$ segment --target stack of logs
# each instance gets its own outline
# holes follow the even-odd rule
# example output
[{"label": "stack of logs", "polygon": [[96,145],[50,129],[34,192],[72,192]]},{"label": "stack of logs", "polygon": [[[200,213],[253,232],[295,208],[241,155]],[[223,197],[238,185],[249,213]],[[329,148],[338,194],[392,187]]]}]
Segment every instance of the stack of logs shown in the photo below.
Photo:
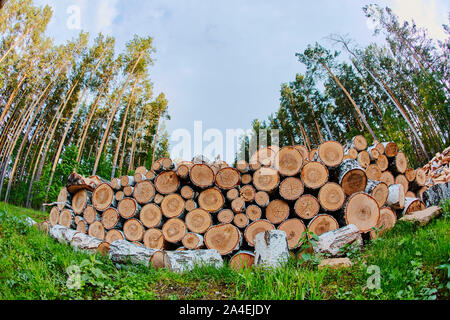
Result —
[{"label": "stack of logs", "polygon": [[375,237],[377,228],[386,230],[394,226],[398,217],[425,208],[420,196],[424,189],[426,176],[423,169],[414,170],[408,166],[407,159],[394,142],[377,143],[368,147],[366,139],[362,136],[356,136],[345,146],[335,141],[327,141],[312,151],[303,146],[289,146],[281,148],[271,146],[258,150],[248,162],[239,160],[234,168],[219,160],[212,162],[202,156],[175,164],[171,159],[165,158],[156,161],[148,171],[145,167],[138,167],[133,176],[125,176],[106,182],[96,177],[85,179],[75,174],[70,177],[67,187],[61,190],[57,204],[50,212],[49,225],[59,224],[97,238],[108,244],[116,240],[124,240],[163,252],[170,250],[194,250],[202,248],[216,249],[220,255],[229,257],[231,266],[236,268],[253,263],[255,238],[258,233],[276,229],[286,232],[289,249],[295,251],[300,245],[306,229],[317,235],[351,224],[355,225],[364,236]]},{"label": "stack of logs", "polygon": [[450,182],[450,171],[449,167],[450,157],[450,146],[441,153],[437,153],[433,159],[428,162],[423,168],[425,172],[426,180],[426,186],[431,187],[437,184],[445,183]]}]

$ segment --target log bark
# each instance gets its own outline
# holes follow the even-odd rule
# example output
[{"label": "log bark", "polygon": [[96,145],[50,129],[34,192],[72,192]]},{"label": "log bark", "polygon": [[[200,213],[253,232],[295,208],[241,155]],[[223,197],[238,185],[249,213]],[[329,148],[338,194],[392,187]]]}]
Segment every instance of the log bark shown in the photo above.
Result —
[{"label": "log bark", "polygon": [[341,228],[327,232],[319,236],[319,240],[313,244],[314,253],[327,254],[333,257],[337,257],[345,255],[341,249],[348,245],[356,243],[360,248],[363,243],[361,235],[357,225],[351,224]]},{"label": "log bark", "polygon": [[425,190],[422,195],[422,199],[426,205],[428,207],[433,206],[437,206],[441,205],[441,201],[445,201],[446,199],[450,198],[450,183],[449,182],[445,183],[439,184],[433,186]]},{"label": "log bark", "polygon": [[150,259],[156,250],[140,246],[132,243],[126,240],[118,240],[113,242],[110,246],[109,255],[110,259],[114,262],[123,264],[129,262],[137,264],[143,264],[148,267]]},{"label": "log bark", "polygon": [[212,266],[216,268],[221,268],[223,265],[223,261],[221,255],[215,250],[186,250],[182,251],[174,251],[170,252],[168,251],[164,252],[164,266],[172,271],[181,273],[189,271],[197,267],[208,266]]},{"label": "log bark", "polygon": [[386,202],[386,205],[394,209],[403,209],[405,205],[405,193],[402,185],[398,184],[393,184],[389,186],[389,193],[388,198]]},{"label": "log bark", "polygon": [[402,216],[408,215],[414,213],[414,212],[424,210],[426,207],[424,202],[417,198],[405,198],[405,204],[404,208],[402,212]]},{"label": "log bark", "polygon": [[367,183],[367,177],[365,172],[361,166],[354,160],[348,159],[343,161],[341,165],[337,168],[336,172],[337,176],[337,180],[343,189],[346,195],[351,195],[358,192],[364,191],[366,187]]},{"label": "log bark", "polygon": [[277,268],[281,267],[286,264],[290,257],[288,245],[285,232],[280,230],[270,230],[272,231],[261,232],[255,236],[255,265],[260,266],[272,268]]}]

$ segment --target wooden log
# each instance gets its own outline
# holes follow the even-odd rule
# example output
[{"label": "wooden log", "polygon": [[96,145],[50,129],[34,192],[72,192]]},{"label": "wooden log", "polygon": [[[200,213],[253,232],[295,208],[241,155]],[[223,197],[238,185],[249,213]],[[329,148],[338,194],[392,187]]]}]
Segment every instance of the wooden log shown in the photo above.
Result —
[{"label": "wooden log", "polygon": [[389,158],[395,157],[397,154],[399,150],[397,144],[394,142],[383,142],[384,150],[385,155]]},{"label": "wooden log", "polygon": [[82,219],[79,215],[78,218],[78,222],[76,222],[76,231],[81,232],[79,233],[87,234],[88,230],[88,225],[86,221],[85,221],[83,217]]},{"label": "wooden log", "polygon": [[244,185],[251,184],[252,182],[252,175],[247,173],[241,176],[241,183]]},{"label": "wooden log", "polygon": [[94,237],[103,241],[105,238],[106,233],[102,223],[99,221],[94,221],[93,223],[89,225],[88,234],[90,236]]},{"label": "wooden log", "polygon": [[268,193],[264,191],[258,191],[255,195],[255,202],[258,206],[262,208],[266,208],[268,205],[270,201],[270,199]]},{"label": "wooden log", "polygon": [[130,261],[135,264],[142,264],[148,267],[150,259],[156,250],[140,246],[126,240],[118,240],[111,243],[109,252],[109,256],[112,261],[118,263],[126,263]]},{"label": "wooden log", "polygon": [[388,159],[385,155],[381,154],[376,161],[376,163],[380,169],[382,171],[386,171],[388,169],[389,163]]},{"label": "wooden log", "polygon": [[121,217],[125,219],[129,219],[134,217],[138,215],[141,209],[140,205],[138,205],[135,199],[131,198],[124,198],[124,199],[120,201],[117,207],[117,209]]},{"label": "wooden log", "polygon": [[225,167],[227,168],[220,169],[217,173],[215,177],[215,182],[216,186],[223,190],[229,190],[238,186],[239,186],[241,179],[240,173],[237,169],[229,167]]},{"label": "wooden log", "polygon": [[270,221],[262,219],[264,220],[258,220],[253,222],[248,225],[244,232],[244,236],[249,246],[254,246],[254,239],[257,234],[263,232],[270,230],[275,230],[275,227]]},{"label": "wooden log", "polygon": [[377,231],[374,230],[370,231],[370,235],[371,239],[375,239],[394,227],[397,221],[397,217],[395,213],[391,208],[387,207],[382,207],[380,210],[380,219],[376,227]]},{"label": "wooden log", "polygon": [[243,160],[238,160],[236,163],[236,168],[239,172],[243,174],[247,173],[250,169],[249,164],[247,161]]},{"label": "wooden log", "polygon": [[121,181],[119,178],[113,178],[111,181],[111,186],[113,189],[113,190],[117,191],[121,189],[122,188]]},{"label": "wooden log", "polygon": [[401,174],[405,173],[405,172],[408,167],[408,162],[406,157],[404,153],[400,151],[400,152],[396,153],[398,154],[390,160],[388,168],[391,172],[401,173]]},{"label": "wooden log", "polygon": [[297,215],[298,216],[303,219],[307,220],[311,219],[318,214],[320,209],[320,205],[318,199],[312,195],[308,194],[304,194],[306,195],[301,196],[296,202],[294,206],[294,210]]},{"label": "wooden log", "polygon": [[329,174],[328,170],[325,165],[319,162],[314,161],[310,161],[302,168],[301,175],[302,182],[303,182],[305,187],[312,189],[318,189],[322,187],[327,181],[328,183]]},{"label": "wooden log", "polygon": [[145,178],[146,176],[146,180],[153,181],[156,177],[156,176],[155,172],[154,172],[150,170],[146,173]]},{"label": "wooden log", "polygon": [[235,215],[233,219],[233,224],[240,229],[243,229],[247,227],[249,223],[250,220],[249,219],[245,213],[239,213]]},{"label": "wooden log", "polygon": [[314,156],[314,160],[322,163],[326,166],[330,168],[334,168],[338,166],[342,163],[344,155],[344,150],[343,146],[339,143],[335,141],[328,141],[321,144],[318,149]]},{"label": "wooden log", "polygon": [[367,150],[368,154],[369,154],[370,160],[374,161],[378,159],[380,155],[380,153],[376,146],[377,145],[372,145],[374,146],[370,146]]},{"label": "wooden log", "polygon": [[183,237],[182,242],[183,245],[186,249],[191,250],[195,250],[199,249],[204,246],[203,236],[199,234],[191,232],[189,232]]},{"label": "wooden log", "polygon": [[341,209],[346,199],[346,196],[342,187],[338,184],[333,182],[329,182],[322,187],[319,192],[318,197],[319,202],[322,207],[325,211],[336,211]]},{"label": "wooden log", "polygon": [[205,164],[195,164],[191,169],[189,174],[192,184],[200,188],[207,188],[211,187],[214,183],[214,180],[215,176],[214,172],[209,165]]},{"label": "wooden log", "polygon": [[89,225],[95,222],[96,221],[101,221],[101,216],[93,206],[89,205],[90,206],[87,206],[83,212],[83,217],[87,223]]},{"label": "wooden log", "polygon": [[426,205],[426,206],[430,207],[431,206],[437,206],[441,205],[441,202],[444,201],[450,197],[450,183],[448,182],[446,183],[438,184],[426,189],[423,193],[422,195],[422,199]]},{"label": "wooden log", "polygon": [[242,213],[244,212],[246,208],[245,204],[245,200],[240,197],[239,197],[235,199],[231,202],[231,208],[232,210],[235,214]]},{"label": "wooden log", "polygon": [[81,215],[88,204],[91,204],[91,200],[92,192],[85,190],[80,190],[72,197],[72,200],[71,204],[73,212],[77,215]]},{"label": "wooden log", "polygon": [[309,231],[314,233],[315,235],[319,236],[322,234],[339,228],[339,224],[333,216],[326,214],[318,214],[308,223],[307,227]]},{"label": "wooden log", "polygon": [[146,228],[157,228],[162,226],[162,211],[160,207],[156,204],[152,203],[150,203],[141,208],[139,215],[140,220]]},{"label": "wooden log", "polygon": [[276,155],[274,161],[274,166],[278,171],[280,175],[287,177],[291,177],[297,175],[300,171],[303,165],[303,158],[301,154],[295,147],[291,146],[287,146],[280,149]]},{"label": "wooden log", "polygon": [[185,208],[187,212],[189,212],[193,210],[198,208],[197,202],[193,201],[195,200],[190,199],[188,200],[186,200],[185,204]]},{"label": "wooden log", "polygon": [[123,230],[124,235],[127,240],[132,242],[135,241],[142,241],[145,230],[143,225],[141,221],[137,219],[133,218],[129,219],[124,223]]},{"label": "wooden log", "polygon": [[232,189],[228,191],[227,190],[226,196],[227,200],[231,202],[232,201],[239,197],[239,191],[236,189]]},{"label": "wooden log", "polygon": [[102,222],[104,228],[107,230],[116,229],[114,228],[122,229],[123,227],[123,220],[120,216],[118,211],[114,208],[108,208],[103,214],[101,218],[101,222]]},{"label": "wooden log", "polygon": [[185,250],[183,251],[175,251],[171,252],[167,251],[163,252],[164,256],[163,260],[164,262],[164,267],[174,272],[182,273],[189,271],[193,269],[197,266],[201,267],[208,266],[212,266],[216,268],[221,268],[223,265],[223,261],[219,253],[215,250]]},{"label": "wooden log", "polygon": [[164,236],[161,230],[156,228],[149,228],[151,229],[146,230],[143,236],[143,242],[145,247],[154,249],[158,250],[162,250],[167,248],[168,247],[168,243],[164,238]]},{"label": "wooden log", "polygon": [[226,255],[231,253],[239,249],[242,243],[242,237],[241,233],[238,228],[231,224],[223,224],[210,227],[204,236],[204,240],[205,244],[208,249],[216,249],[221,256]]},{"label": "wooden log", "polygon": [[305,223],[304,225],[303,221],[297,218],[293,218],[285,221],[279,225],[277,229],[285,232],[287,237],[288,246],[290,250],[292,250],[297,248],[302,244],[301,241],[302,237],[303,239],[303,234],[306,230]]},{"label": "wooden log", "polygon": [[68,228],[75,229],[76,227],[75,222],[74,220],[75,216],[73,211],[69,209],[64,209],[60,212],[58,224]]},{"label": "wooden log", "polygon": [[262,212],[261,208],[257,205],[251,205],[246,208],[246,216],[252,221],[256,221],[260,219],[261,219],[262,213]]},{"label": "wooden log", "polygon": [[163,215],[168,218],[173,218],[180,217],[184,214],[185,210],[185,202],[183,198],[178,194],[174,193],[174,194],[167,195],[163,200],[161,204],[161,210]]},{"label": "wooden log", "polygon": [[174,193],[179,189],[180,185],[180,180],[177,175],[174,171],[166,171],[161,173],[156,177],[154,181],[154,185],[158,193],[162,194],[163,195],[167,195],[173,193]]},{"label": "wooden log", "polygon": [[69,193],[66,188],[62,188],[59,193],[58,196],[57,200],[58,204],[57,207],[59,211],[63,210],[66,206],[70,207],[71,205],[71,201],[70,203],[71,198]]},{"label": "wooden log", "polygon": [[160,205],[164,199],[164,196],[158,193],[159,194],[156,194],[153,200],[154,203]]},{"label": "wooden log", "polygon": [[128,186],[134,186],[136,182],[135,181],[133,176],[122,176],[120,179],[122,188],[123,187]]},{"label": "wooden log", "polygon": [[377,164],[370,164],[366,169],[366,175],[369,180],[374,180],[379,181],[381,177],[382,173],[382,172]]},{"label": "wooden log", "polygon": [[189,212],[186,216],[185,221],[186,227],[187,227],[189,231],[200,234],[204,234],[211,226],[213,223],[211,215],[209,212],[203,209],[199,208],[200,209],[195,209]]},{"label": "wooden log", "polygon": [[[344,149],[345,156],[343,157],[347,159],[351,159],[356,160],[358,155],[358,151],[355,148],[348,146]],[[344,158],[343,160],[345,160]]]},{"label": "wooden log", "polygon": [[309,152],[309,153],[308,157],[309,161],[313,161],[314,158],[317,151],[317,149],[311,149]]},{"label": "wooden log", "polygon": [[164,171],[165,169],[166,171],[174,169],[174,167],[175,167],[172,159],[168,158],[162,158],[161,157],[160,162]]},{"label": "wooden log", "polygon": [[370,195],[364,192],[360,192],[350,196],[345,206],[344,215],[345,221],[347,225],[352,224],[356,225],[361,232],[367,232],[371,230],[377,225],[380,217],[380,208],[376,200]]},{"label": "wooden log", "polygon": [[358,136],[353,137],[351,141],[351,146],[355,148],[356,150],[360,152],[361,151],[366,150],[367,146],[368,146],[367,141],[364,136],[360,135],[356,135]]},{"label": "wooden log", "polygon": [[146,180],[146,178],[145,174],[139,173],[135,173],[134,176],[133,176],[136,183],[136,184],[141,182],[145,180]]},{"label": "wooden log", "polygon": [[361,191],[364,191],[366,187],[368,179],[364,170],[355,160],[348,159],[343,161],[341,165],[337,169],[337,180],[343,189],[346,195],[348,196]]},{"label": "wooden log", "polygon": [[425,202],[423,196],[424,192],[429,188],[425,186],[421,188],[417,191],[417,197],[423,201]]},{"label": "wooden log", "polygon": [[87,190],[92,192],[96,187],[102,183],[106,182],[98,176],[94,176],[86,177],[80,175],[75,172],[72,172],[67,179],[66,188],[68,193],[72,195],[76,193],[81,190]]},{"label": "wooden log", "polygon": [[375,141],[374,144],[380,155],[384,155],[385,151],[384,145],[383,144],[378,142],[379,141]]},{"label": "wooden log", "polygon": [[303,162],[305,163],[309,161],[309,152],[307,148],[303,145],[295,145],[294,147],[299,151],[302,156]]},{"label": "wooden log", "polygon": [[115,198],[115,194],[113,190],[110,185],[106,183],[102,183],[94,190],[91,201],[95,209],[102,212],[112,206],[115,207],[117,204]]},{"label": "wooden log", "polygon": [[389,194],[389,190],[387,184],[383,182],[373,180],[369,180],[366,187],[365,192],[366,193],[372,196],[377,202],[380,208],[384,206],[387,200]]},{"label": "wooden log", "polygon": [[415,181],[414,181],[417,186],[416,188],[425,186],[426,180],[426,172],[422,168],[418,168],[417,170],[416,168],[416,177]]},{"label": "wooden log", "polygon": [[263,233],[260,233],[255,236],[255,265],[264,267],[273,268],[277,268],[282,266],[288,262],[290,255],[288,245],[285,232],[280,230],[271,230]]},{"label": "wooden log", "polygon": [[110,229],[106,234],[105,238],[105,242],[106,242],[110,244],[118,240],[125,240],[125,237],[123,232],[119,230],[115,229]]},{"label": "wooden log", "polygon": [[225,202],[224,196],[221,192],[217,187],[213,187],[202,191],[199,195],[198,197],[198,201],[199,207],[209,212],[213,213],[217,212],[222,209]]},{"label": "wooden log", "polygon": [[155,161],[151,166],[151,171],[152,171],[156,173],[160,173],[163,169],[162,165],[160,161]]},{"label": "wooden log", "polygon": [[249,162],[250,164],[259,163],[263,165],[264,166],[271,166],[274,162],[275,157],[277,151],[279,150],[275,151],[270,147],[266,147],[260,149],[254,153],[251,157]]},{"label": "wooden log", "polygon": [[279,224],[287,219],[290,211],[288,203],[283,200],[274,200],[269,203],[269,204],[266,209],[265,214],[266,212],[266,218],[273,224]]},{"label": "wooden log", "polygon": [[146,167],[145,166],[141,166],[137,168],[136,167],[135,174],[140,174],[144,176],[146,175],[148,171]]},{"label": "wooden log", "polygon": [[116,201],[121,201],[125,196],[124,192],[123,191],[119,191],[115,193],[115,197]]},{"label": "wooden log", "polygon": [[189,178],[189,170],[190,170],[188,166],[186,165],[178,165],[176,171],[176,173],[180,179],[185,180]]},{"label": "wooden log", "polygon": [[70,243],[75,235],[79,234],[80,233],[75,230],[71,229],[61,225],[55,225],[54,227],[50,226],[49,233],[50,236],[55,239],[59,242],[65,244]]},{"label": "wooden log", "polygon": [[249,168],[250,166],[251,171],[255,171],[259,170],[262,166],[260,162],[256,162],[254,163],[249,163]]},{"label": "wooden log", "polygon": [[337,229],[324,233],[319,236],[319,240],[313,244],[313,249],[315,253],[321,254],[325,254],[330,256],[335,257],[341,256],[345,254],[341,249],[347,246],[355,243],[361,247],[363,242],[360,232],[357,226],[353,224],[351,224],[341,228]]},{"label": "wooden log", "polygon": [[409,182],[413,182],[414,181],[416,177],[416,173],[414,169],[409,167],[408,167],[405,172],[405,176]]},{"label": "wooden log", "polygon": [[236,254],[232,256],[229,263],[229,267],[234,270],[237,271],[248,268],[251,268],[254,264],[255,260],[255,256],[254,252],[241,250],[236,253]]},{"label": "wooden log", "polygon": [[403,209],[405,205],[405,193],[402,185],[400,184],[391,184],[393,185],[388,186],[389,190],[389,193],[387,201],[386,200],[386,205],[394,209]]},{"label": "wooden log", "polygon": [[367,151],[362,151],[358,153],[358,155],[357,160],[360,166],[365,169],[370,165],[371,161],[369,154]]},{"label": "wooden log", "polygon": [[228,209],[223,209],[218,213],[217,218],[220,223],[228,224],[233,222],[234,216],[234,214],[232,210]]},{"label": "wooden log", "polygon": [[405,193],[406,196],[407,191],[408,193],[409,187],[409,182],[406,177],[405,175],[400,174],[395,177],[395,181],[394,184],[399,184],[403,185]]},{"label": "wooden log", "polygon": [[417,198],[405,198],[405,205],[403,210],[402,211],[402,216],[408,215],[413,213],[419,211],[426,209],[426,206],[424,202]]},{"label": "wooden log", "polygon": [[389,186],[393,184],[395,184],[395,179],[393,175],[390,171],[383,171],[379,180],[380,181],[385,183]]},{"label": "wooden log", "polygon": [[277,170],[271,168],[267,168],[263,167],[265,168],[261,168],[254,172],[253,177],[253,184],[258,191],[264,191],[270,193],[274,191],[278,186],[280,181],[280,177]]},{"label": "wooden log", "polygon": [[184,221],[178,218],[172,218],[168,220],[167,220],[163,226],[162,229],[163,234],[164,238],[167,242],[176,244],[177,243],[181,241],[185,235],[187,231],[187,229],[186,225]]},{"label": "wooden log", "polygon": [[88,235],[83,233],[78,232],[73,235],[73,236],[70,241],[70,245],[74,248],[75,251],[84,251],[90,253],[94,253],[101,252],[102,250],[103,245],[103,241],[97,238]]},{"label": "wooden log", "polygon": [[246,202],[252,202],[255,200],[256,192],[255,188],[251,185],[245,185],[240,188],[240,197]]},{"label": "wooden log", "polygon": [[133,196],[138,203],[142,205],[146,204],[152,201],[156,193],[155,187],[151,181],[144,180],[144,181],[139,182],[135,185],[133,193]]},{"label": "wooden log", "polygon": [[302,195],[304,191],[304,187],[303,184],[299,178],[291,177],[284,179],[280,184],[279,189],[279,193],[280,195],[284,200],[293,201],[297,200]]},{"label": "wooden log", "polygon": [[124,196],[127,197],[132,197],[134,189],[132,186],[125,186],[123,189]]},{"label": "wooden log", "polygon": [[186,185],[182,187],[180,191],[180,195],[186,200],[193,199],[195,198],[196,194],[192,187],[188,186],[190,185]]},{"label": "wooden log", "polygon": [[52,208],[49,215],[49,223],[51,227],[52,227],[58,224],[59,221],[60,211],[59,211],[57,206],[56,206]]}]

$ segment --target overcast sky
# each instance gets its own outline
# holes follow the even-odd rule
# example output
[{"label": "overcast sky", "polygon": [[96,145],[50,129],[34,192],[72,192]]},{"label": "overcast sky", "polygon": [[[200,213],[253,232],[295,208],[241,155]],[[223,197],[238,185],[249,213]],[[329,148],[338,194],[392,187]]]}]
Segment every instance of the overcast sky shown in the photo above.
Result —
[{"label": "overcast sky", "polygon": [[34,0],[38,4],[49,4],[54,10],[54,16],[49,28],[49,33],[58,43],[74,37],[80,31],[67,29],[68,9],[73,5],[78,5],[81,13],[81,28],[91,33],[91,40],[99,31],[114,36],[117,40],[117,49],[122,50],[124,44],[136,34],[143,36],[152,36],[156,47],[155,64],[151,69],[151,77],[154,83],[155,93],[164,92],[169,101],[169,110],[172,120],[165,124],[169,134],[179,127],[193,131],[195,120],[203,120],[203,129],[216,128],[222,131],[237,128],[247,129],[254,118],[264,119],[277,110],[279,103],[279,92],[281,83],[293,80],[296,73],[305,71],[294,55],[317,41],[329,46],[324,38],[331,33],[348,34],[360,44],[365,45],[375,40],[361,8],[367,3],[376,3],[384,6],[388,5],[403,19],[414,19],[419,26],[426,27],[435,38],[445,38],[441,25],[448,22],[449,2],[444,0],[393,0],[389,1],[325,0],[310,1],[304,0],[230,0],[224,1],[208,0]]}]

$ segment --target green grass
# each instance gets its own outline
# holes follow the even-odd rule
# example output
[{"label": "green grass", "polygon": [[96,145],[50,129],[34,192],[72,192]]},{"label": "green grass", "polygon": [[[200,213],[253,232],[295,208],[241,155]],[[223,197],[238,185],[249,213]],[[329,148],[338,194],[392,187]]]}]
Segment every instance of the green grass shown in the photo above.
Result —
[{"label": "green grass", "polygon": [[[354,266],[345,270],[317,269],[320,258],[307,256],[302,260],[291,260],[286,267],[276,270],[253,269],[236,272],[226,267],[219,269],[203,267],[184,274],[176,274],[169,271],[136,265],[125,265],[118,269],[105,257],[73,251],[70,246],[58,243],[35,228],[27,226],[22,219],[26,215],[39,222],[46,220],[47,214],[0,203],[0,299],[248,299],[252,300],[271,299],[449,299],[450,247],[450,205],[448,200],[442,216],[423,228],[407,223],[398,223],[395,228],[380,238],[367,244],[362,251],[351,251],[347,253]],[[370,270],[380,270],[380,285],[378,289],[370,287]],[[79,271],[79,287],[71,287],[70,279],[78,279],[72,272]]]}]

